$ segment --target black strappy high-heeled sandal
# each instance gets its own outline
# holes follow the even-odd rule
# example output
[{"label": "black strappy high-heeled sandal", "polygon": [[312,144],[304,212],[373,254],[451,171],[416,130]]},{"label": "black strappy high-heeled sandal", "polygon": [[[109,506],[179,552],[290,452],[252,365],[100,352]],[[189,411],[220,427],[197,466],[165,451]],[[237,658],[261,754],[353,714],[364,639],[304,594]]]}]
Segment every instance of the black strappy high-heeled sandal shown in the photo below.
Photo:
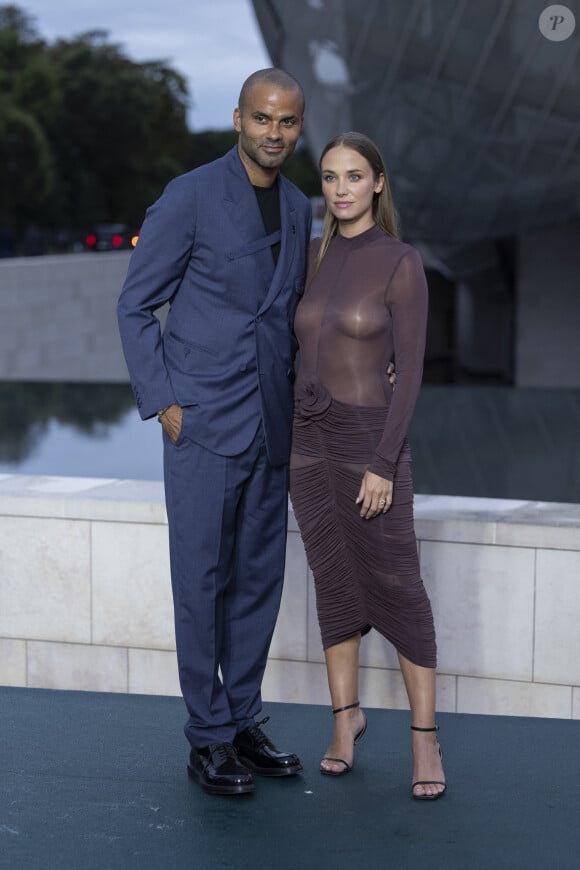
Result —
[{"label": "black strappy high-heeled sandal", "polygon": [[[441,781],[417,781],[412,784],[411,793],[414,800],[436,800],[442,797],[445,793],[447,786],[445,782]],[[442,791],[432,795],[416,795],[414,792],[414,788],[419,785],[439,785],[439,784],[444,786]],[[439,725],[431,728],[425,728],[414,726],[410,726],[412,731],[425,732],[437,732],[439,729]],[[442,759],[442,751],[438,741],[437,744],[440,758]]]},{"label": "black strappy high-heeled sandal", "polygon": [[[354,766],[354,761],[350,766],[344,759],[325,756],[321,761],[328,761],[340,763],[344,765],[344,769],[340,771],[334,771],[325,769],[320,767],[321,774],[331,776],[341,776],[351,772]],[[363,726],[356,734],[353,741],[353,746],[357,744],[363,737],[367,729],[367,720],[363,710],[364,722]],[[352,704],[338,708],[332,710],[333,715],[351,709],[356,708],[360,706],[360,702],[358,701]]]}]

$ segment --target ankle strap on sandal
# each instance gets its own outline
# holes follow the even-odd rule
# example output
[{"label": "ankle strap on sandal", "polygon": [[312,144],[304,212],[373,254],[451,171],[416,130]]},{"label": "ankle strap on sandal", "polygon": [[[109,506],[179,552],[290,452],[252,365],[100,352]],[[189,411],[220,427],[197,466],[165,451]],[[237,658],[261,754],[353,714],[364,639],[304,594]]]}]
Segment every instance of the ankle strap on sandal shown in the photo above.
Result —
[{"label": "ankle strap on sandal", "polygon": [[410,725],[411,730],[419,732],[436,732],[440,729],[438,725],[436,725],[430,728],[426,728]]},{"label": "ankle strap on sandal", "polygon": [[341,707],[333,709],[331,713],[335,714],[354,708],[356,708],[360,706],[360,702],[358,701],[351,704]]}]

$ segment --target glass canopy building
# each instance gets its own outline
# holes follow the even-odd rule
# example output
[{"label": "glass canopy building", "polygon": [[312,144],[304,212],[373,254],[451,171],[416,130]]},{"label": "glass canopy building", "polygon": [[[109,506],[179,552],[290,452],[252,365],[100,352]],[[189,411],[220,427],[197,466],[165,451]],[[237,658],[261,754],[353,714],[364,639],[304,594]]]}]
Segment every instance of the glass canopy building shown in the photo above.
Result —
[{"label": "glass canopy building", "polygon": [[580,0],[566,0],[566,21],[552,14],[542,0],[252,0],[256,16],[273,63],[290,71],[302,82],[307,96],[305,137],[314,157],[333,134],[352,129],[366,132],[379,144],[387,163],[405,240],[419,246],[429,276],[433,333],[430,350],[434,358],[453,358],[454,379],[476,377],[521,385],[580,387],[580,242]]},{"label": "glass canopy building", "polygon": [[347,130],[365,131],[380,145],[389,168],[406,238],[448,247],[517,234],[567,221],[580,215],[580,1],[567,0],[567,8],[576,15],[578,29],[570,38],[554,42],[541,33],[538,20],[547,3],[530,0],[487,0],[481,3],[455,0],[253,0],[254,9],[273,63],[298,76],[308,96],[306,138],[314,155],[332,135]]},{"label": "glass canopy building", "polygon": [[[254,10],[273,64],[287,69],[302,82],[307,96],[305,137],[314,158],[333,135],[348,130],[366,131],[377,143],[385,156],[405,239],[420,248],[429,281],[430,307],[425,375],[428,386],[421,392],[413,436],[416,477],[425,492],[462,492],[453,475],[469,481],[468,492],[518,497],[531,491],[526,481],[541,480],[548,499],[576,501],[580,496],[580,455],[577,448],[580,399],[580,0],[565,0],[566,22],[547,10],[548,0],[253,0]],[[495,474],[499,485],[485,489]]]}]

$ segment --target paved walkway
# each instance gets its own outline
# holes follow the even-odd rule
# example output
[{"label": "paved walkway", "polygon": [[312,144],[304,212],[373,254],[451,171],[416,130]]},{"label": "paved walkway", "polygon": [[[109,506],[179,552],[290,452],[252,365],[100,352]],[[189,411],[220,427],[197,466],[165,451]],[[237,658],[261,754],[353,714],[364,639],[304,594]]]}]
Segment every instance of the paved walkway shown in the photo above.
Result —
[{"label": "paved walkway", "polygon": [[258,779],[256,794],[235,798],[208,796],[186,777],[187,745],[181,729],[185,715],[182,699],[0,688],[0,870],[218,870],[327,870],[416,870],[423,867],[433,870],[577,870],[580,841],[577,805],[569,793],[580,758],[580,722],[541,719],[441,714],[439,723],[449,788],[445,797],[434,803],[410,799],[409,714],[401,711],[368,710],[369,730],[357,748],[355,768],[348,777],[321,777],[317,768],[332,728],[330,709],[322,706],[267,704],[263,712],[272,716],[266,730],[279,745],[300,754],[305,773],[285,780]]}]

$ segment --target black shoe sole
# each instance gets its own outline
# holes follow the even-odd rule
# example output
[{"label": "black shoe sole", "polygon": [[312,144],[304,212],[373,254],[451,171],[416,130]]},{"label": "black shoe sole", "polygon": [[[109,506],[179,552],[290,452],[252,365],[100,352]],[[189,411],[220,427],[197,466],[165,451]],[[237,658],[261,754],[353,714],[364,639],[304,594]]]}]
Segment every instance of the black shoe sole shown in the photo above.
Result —
[{"label": "black shoe sole", "polygon": [[284,768],[265,768],[259,767],[248,758],[238,753],[238,757],[241,763],[255,774],[264,777],[285,777],[300,774],[303,770],[302,764],[298,765],[288,766]]},{"label": "black shoe sole", "polygon": [[189,777],[198,783],[205,792],[216,795],[231,795],[250,794],[255,791],[255,784],[253,783],[230,785],[232,786],[220,785],[215,785],[205,781],[199,773],[188,764],[187,770]]}]

